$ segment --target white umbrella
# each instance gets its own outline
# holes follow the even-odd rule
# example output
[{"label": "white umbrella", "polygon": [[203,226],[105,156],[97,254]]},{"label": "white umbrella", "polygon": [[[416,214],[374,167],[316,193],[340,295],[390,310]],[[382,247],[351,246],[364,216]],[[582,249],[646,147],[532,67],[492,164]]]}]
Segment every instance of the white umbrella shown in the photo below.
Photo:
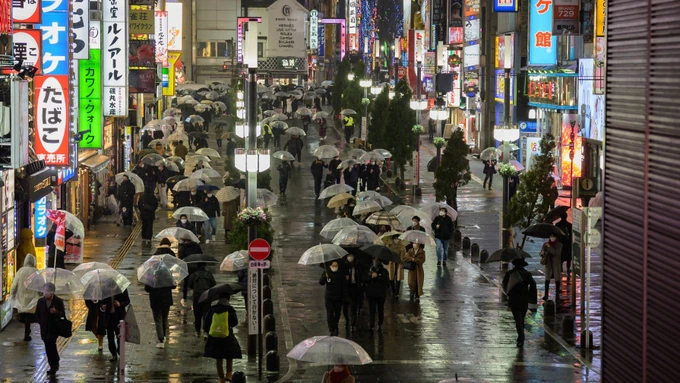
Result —
[{"label": "white umbrella", "polygon": [[129,287],[130,282],[127,278],[117,271],[112,269],[96,269],[86,273],[80,278],[84,288],[84,291],[82,297],[88,300],[102,300],[122,293]]},{"label": "white umbrella", "polygon": [[119,186],[123,181],[123,176],[127,176],[130,181],[132,182],[135,187],[135,192],[140,193],[144,192],[144,183],[142,179],[136,174],[127,170],[126,172],[119,173],[115,175],[115,181]]},{"label": "white umbrella", "polygon": [[447,204],[443,202],[435,202],[433,203],[429,203],[424,206],[424,210],[430,214],[430,217],[436,217],[438,214],[440,209],[445,209],[447,214],[451,219],[455,221],[457,217],[457,211]]},{"label": "white umbrella", "polygon": [[241,193],[239,189],[232,186],[226,186],[217,191],[215,195],[219,202],[223,203],[232,201],[240,197]]},{"label": "white umbrella", "polygon": [[182,240],[190,240],[193,242],[198,243],[200,242],[197,236],[190,230],[179,227],[170,227],[165,229],[164,229],[155,236],[157,238],[165,238],[177,240],[177,241]]},{"label": "white umbrella", "polygon": [[367,162],[372,160],[379,161],[384,161],[385,159],[382,155],[377,152],[373,151],[365,153],[359,157],[359,161],[363,162]]},{"label": "white umbrella", "polygon": [[347,167],[351,167],[359,163],[355,160],[351,159],[347,160],[343,160],[338,166],[337,169],[342,169]]},{"label": "white umbrella", "polygon": [[203,185],[203,182],[197,179],[193,178],[188,178],[177,182],[173,188],[173,190],[178,192],[183,191],[189,191],[196,188],[200,185]]},{"label": "white umbrella", "polygon": [[328,336],[317,336],[306,339],[295,346],[287,355],[288,358],[300,361],[330,365],[363,365],[372,363],[372,360],[366,351],[355,342],[340,337]]},{"label": "white umbrella", "polygon": [[334,81],[332,80],[323,80],[321,84],[324,88],[328,88],[328,87],[333,85],[334,83]]},{"label": "white umbrella", "polygon": [[188,220],[191,222],[198,222],[207,221],[209,218],[205,212],[201,209],[197,207],[189,206],[185,206],[174,211],[172,215],[173,219],[180,219],[181,215],[186,215]]},{"label": "white umbrella", "polygon": [[360,192],[357,196],[358,199],[363,201],[369,198],[377,197],[381,197],[382,196],[379,192],[373,191],[363,191],[365,192]]},{"label": "white umbrella", "polygon": [[197,154],[188,154],[186,157],[186,163],[195,165],[199,161],[204,161],[202,162],[207,163],[211,162],[211,158],[205,155]]},{"label": "white umbrella", "polygon": [[186,263],[178,258],[168,254],[161,255],[153,255],[137,269],[137,279],[144,284],[155,288],[176,286],[181,281],[188,276],[188,267]]},{"label": "white umbrella", "polygon": [[352,213],[353,217],[354,216],[371,213],[382,210],[384,208],[380,204],[374,201],[360,201],[355,207]]},{"label": "white umbrella", "polygon": [[359,158],[366,153],[366,151],[362,149],[353,149],[349,151],[348,154],[350,158],[358,159]]},{"label": "white umbrella", "polygon": [[382,207],[384,208],[384,207],[392,205],[393,203],[390,199],[384,196],[381,195],[377,196],[365,197],[363,201],[373,201],[377,203]]},{"label": "white umbrella", "polygon": [[420,210],[412,206],[406,205],[397,205],[389,211],[399,216],[403,215],[408,217],[408,222],[411,222],[412,217],[417,216],[423,220],[427,220],[425,221],[431,222],[432,219],[430,214],[422,210]]},{"label": "white umbrella", "polygon": [[345,109],[341,111],[340,114],[344,116],[349,115],[354,115],[358,113],[352,109]]},{"label": "white umbrella", "polygon": [[341,217],[343,218],[337,218],[330,221],[321,229],[320,235],[325,238],[331,240],[338,233],[343,229],[347,227],[356,226],[360,226],[357,222],[349,218]]},{"label": "white umbrella", "polygon": [[218,178],[222,176],[215,170],[211,168],[204,168],[192,172],[190,176],[190,178],[201,179],[205,179],[203,178],[207,177],[209,181],[210,178]]},{"label": "white umbrella", "polygon": [[267,208],[276,205],[278,200],[278,196],[269,190],[262,188],[257,188],[257,207]]},{"label": "white umbrella", "polygon": [[286,114],[282,113],[278,113],[272,116],[271,115],[272,121],[284,121],[288,119],[288,117]]},{"label": "white umbrella", "polygon": [[286,135],[287,134],[295,136],[302,136],[300,137],[306,136],[306,134],[303,129],[302,129],[298,127],[291,127],[285,130]]},{"label": "white umbrella", "polygon": [[322,264],[331,261],[341,259],[345,255],[349,253],[339,246],[332,244],[320,244],[307,249],[302,255],[297,264],[304,265]]},{"label": "white umbrella", "polygon": [[330,145],[323,145],[315,149],[313,154],[317,157],[320,158],[333,158],[337,156],[339,156],[339,151],[334,146]]},{"label": "white umbrella", "polygon": [[375,149],[371,152],[373,152],[377,153],[386,159],[389,158],[393,157],[392,156],[391,152],[385,149]]},{"label": "white umbrella", "polygon": [[349,226],[339,231],[332,240],[332,243],[339,246],[362,246],[372,244],[379,237],[369,228],[362,225],[356,226]]},{"label": "white umbrella", "polygon": [[155,165],[155,166],[159,166],[163,165],[164,166],[169,170],[173,172],[179,172],[179,168],[177,164],[176,163],[172,161],[168,161],[164,159],[165,160],[158,161]]},{"label": "white umbrella", "polygon": [[65,269],[49,267],[43,270],[36,271],[28,276],[24,282],[24,287],[34,291],[43,292],[47,283],[51,283],[55,285],[55,289],[54,293],[61,298],[72,299],[76,299],[81,298],[84,288],[78,276],[71,271]]},{"label": "white umbrella", "polygon": [[325,94],[327,92],[326,90],[322,88],[319,88],[314,90],[314,93],[321,95]]},{"label": "white umbrella", "polygon": [[408,242],[421,244],[435,246],[435,241],[430,235],[425,232],[417,230],[408,230],[399,236],[400,240]]},{"label": "white umbrella", "polygon": [[77,275],[80,279],[86,273],[95,270],[115,270],[111,266],[105,263],[97,262],[87,262],[79,265],[73,269],[73,273]]},{"label": "white umbrella", "polygon": [[237,271],[242,270],[247,268],[250,257],[247,250],[239,250],[228,255],[224,258],[220,266],[220,271]]},{"label": "white umbrella", "polygon": [[315,113],[313,117],[311,117],[315,120],[319,119],[326,118],[330,115],[329,114],[328,112],[320,111],[316,113]]},{"label": "white umbrella", "polygon": [[167,138],[168,141],[183,141],[183,143],[187,144],[189,140],[188,135],[182,132],[178,131],[171,133]]},{"label": "white umbrella", "polygon": [[164,139],[155,139],[149,142],[151,143],[148,144],[148,148],[155,148],[156,144],[161,144],[163,147],[165,144]]},{"label": "white umbrella", "polygon": [[336,184],[328,187],[323,190],[320,194],[318,199],[322,199],[329,198],[341,193],[350,192],[355,189],[346,184]]},{"label": "white umbrella", "polygon": [[221,158],[221,154],[214,149],[210,148],[202,148],[195,152],[197,153],[197,154],[206,156],[211,157],[217,158]]},{"label": "white umbrella", "polygon": [[272,154],[272,157],[278,159],[285,161],[291,161],[295,160],[295,158],[292,154],[287,151],[280,150]]},{"label": "white umbrella", "polygon": [[302,108],[298,108],[295,113],[300,116],[310,116],[314,113],[309,109],[304,107]]}]

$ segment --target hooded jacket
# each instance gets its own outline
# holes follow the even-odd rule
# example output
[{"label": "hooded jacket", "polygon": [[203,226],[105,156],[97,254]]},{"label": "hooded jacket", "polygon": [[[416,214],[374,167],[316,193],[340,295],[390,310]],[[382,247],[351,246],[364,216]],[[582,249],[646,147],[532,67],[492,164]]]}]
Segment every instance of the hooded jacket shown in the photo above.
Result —
[{"label": "hooded jacket", "polygon": [[[28,228],[25,228],[20,230],[20,239],[21,241],[16,251],[16,265],[24,265],[25,258],[29,254],[35,254],[36,252],[35,248],[33,244],[33,236],[34,234],[32,230]],[[33,267],[35,267],[35,257],[33,263]]]},{"label": "hooded jacket", "polygon": [[38,292],[27,289],[24,284],[29,275],[33,274],[36,270],[36,258],[31,254],[27,254],[23,262],[23,266],[17,271],[13,281],[10,293],[10,301],[13,308],[16,308],[19,313],[35,313],[37,303],[40,296]]}]

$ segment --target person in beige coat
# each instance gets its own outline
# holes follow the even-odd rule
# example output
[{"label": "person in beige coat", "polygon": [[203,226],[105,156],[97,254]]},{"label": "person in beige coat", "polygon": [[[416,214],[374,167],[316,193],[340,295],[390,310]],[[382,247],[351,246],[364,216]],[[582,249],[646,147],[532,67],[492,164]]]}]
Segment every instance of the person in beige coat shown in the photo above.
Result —
[{"label": "person in beige coat", "polygon": [[418,302],[423,294],[424,274],[424,270],[423,265],[426,259],[425,252],[420,244],[413,244],[413,247],[407,252],[406,252],[402,258],[402,262],[411,262],[415,263],[415,269],[408,272],[408,282],[410,293],[410,299],[414,299]]},{"label": "person in beige coat", "polygon": [[556,291],[556,304],[560,298],[561,268],[561,263],[562,244],[555,235],[551,235],[548,242],[544,243],[540,253],[541,258],[541,262],[544,266],[545,280],[545,293],[543,300],[549,300],[549,287],[551,279],[555,279]]},{"label": "person in beige coat", "polygon": [[[402,265],[392,262],[390,262],[387,267],[389,275],[390,284],[394,298],[398,298],[400,294],[401,283],[404,279],[404,270]],[[392,236],[383,238],[382,240],[386,247],[387,247],[399,256],[399,259],[403,259],[406,254],[406,251],[404,246],[398,238],[399,234],[396,234]]]}]

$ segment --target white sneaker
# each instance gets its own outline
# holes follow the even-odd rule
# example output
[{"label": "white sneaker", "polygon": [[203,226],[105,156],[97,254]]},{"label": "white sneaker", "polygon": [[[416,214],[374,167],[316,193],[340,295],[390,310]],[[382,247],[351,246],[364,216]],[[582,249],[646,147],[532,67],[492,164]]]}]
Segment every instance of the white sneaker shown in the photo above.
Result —
[{"label": "white sneaker", "polygon": [[165,346],[163,342],[161,342],[157,344],[156,347],[156,348],[163,349],[165,348]]},{"label": "white sneaker", "polygon": [[208,239],[206,237],[205,243],[207,243],[205,244],[210,243],[210,239]]}]

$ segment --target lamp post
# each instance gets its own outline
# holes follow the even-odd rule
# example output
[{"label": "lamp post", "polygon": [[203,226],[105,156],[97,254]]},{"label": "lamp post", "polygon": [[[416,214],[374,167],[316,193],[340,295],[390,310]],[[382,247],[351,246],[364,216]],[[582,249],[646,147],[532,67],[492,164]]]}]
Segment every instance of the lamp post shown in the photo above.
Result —
[{"label": "lamp post", "polygon": [[[505,125],[503,126],[495,126],[494,131],[494,138],[497,140],[502,142],[504,163],[509,163],[509,149],[510,143],[519,139],[519,128],[515,125]],[[502,219],[501,221],[503,226],[502,231],[502,241],[501,248],[508,247],[510,238],[509,226],[507,217],[508,213],[509,195],[508,175],[503,175],[503,190]]]},{"label": "lamp post", "polygon": [[[449,110],[444,107],[443,108],[430,110],[430,118],[437,121],[437,137],[443,137],[443,126],[440,125],[439,122],[449,119]],[[437,167],[441,162],[441,146],[437,145],[436,147],[437,151],[436,153],[437,163]]]},{"label": "lamp post", "polygon": [[[361,102],[364,104],[364,115],[362,118],[361,135],[361,139],[366,146],[367,142],[367,127],[368,107],[368,103]],[[364,90],[364,99],[369,99],[367,94],[368,90],[372,85],[372,80],[368,79],[360,79],[359,84]]]},{"label": "lamp post", "polygon": [[[417,79],[416,96],[415,100],[411,100],[410,105],[411,109],[416,110],[416,125],[420,125],[421,118],[421,111],[427,108],[427,100],[421,100],[421,81],[422,61],[417,61]],[[414,167],[413,192],[414,196],[421,196],[422,192],[419,185],[420,171],[420,133],[416,133],[416,138],[414,152]]]}]

